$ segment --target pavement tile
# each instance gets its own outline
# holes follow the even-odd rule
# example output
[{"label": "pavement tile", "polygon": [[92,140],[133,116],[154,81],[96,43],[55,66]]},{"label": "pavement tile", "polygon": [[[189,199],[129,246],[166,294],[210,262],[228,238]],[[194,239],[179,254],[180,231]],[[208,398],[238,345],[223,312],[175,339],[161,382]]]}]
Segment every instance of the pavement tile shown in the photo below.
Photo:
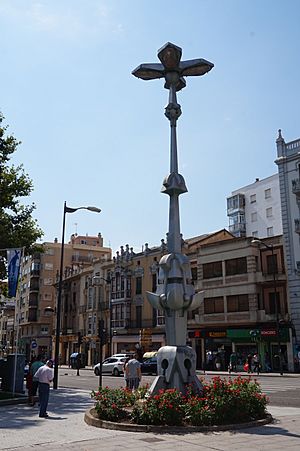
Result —
[{"label": "pavement tile", "polygon": [[75,451],[95,451],[100,449],[110,451],[124,449],[133,450],[144,450],[177,451],[181,450],[198,451],[207,450],[205,451],[258,450],[300,450],[300,409],[271,407],[270,412],[278,418],[275,424],[265,426],[234,431],[182,434],[166,434],[140,433],[109,430],[89,426],[83,421],[84,413],[92,404],[88,393],[84,391],[68,389],[60,389],[56,391],[51,390],[49,407],[50,419],[38,419],[38,407],[31,408],[25,405],[5,406],[0,407],[0,450],[13,451]]}]

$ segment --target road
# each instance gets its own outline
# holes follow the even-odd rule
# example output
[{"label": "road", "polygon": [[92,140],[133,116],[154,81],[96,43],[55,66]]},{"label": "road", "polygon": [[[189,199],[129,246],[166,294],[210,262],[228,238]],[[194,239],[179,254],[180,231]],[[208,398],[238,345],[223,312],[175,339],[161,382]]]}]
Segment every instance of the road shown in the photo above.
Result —
[{"label": "road", "polygon": [[[270,399],[270,404],[275,406],[296,407],[300,407],[300,374],[299,377],[287,376],[257,376],[256,378],[262,388],[263,393],[267,394]],[[59,371],[59,387],[76,388],[83,390],[97,390],[99,386],[99,377],[95,376],[91,369],[80,369],[80,376],[76,376],[76,370],[60,368]],[[103,375],[102,386],[115,387],[124,387],[124,380],[123,376],[117,377]],[[142,381],[142,385],[149,384],[150,386],[155,376],[143,376]],[[206,380],[209,380],[214,376],[210,375],[205,375]]]}]

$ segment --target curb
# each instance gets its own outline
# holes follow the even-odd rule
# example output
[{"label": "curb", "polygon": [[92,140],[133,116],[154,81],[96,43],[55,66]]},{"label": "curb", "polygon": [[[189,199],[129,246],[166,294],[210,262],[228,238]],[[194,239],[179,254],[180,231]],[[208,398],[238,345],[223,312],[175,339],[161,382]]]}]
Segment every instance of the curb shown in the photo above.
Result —
[{"label": "curb", "polygon": [[118,430],[130,432],[143,432],[166,433],[176,433],[185,434],[197,432],[207,432],[220,431],[235,430],[259,426],[261,426],[272,423],[274,420],[271,414],[268,413],[266,418],[245,423],[224,425],[202,426],[166,426],[146,425],[142,425],[126,423],[116,423],[100,419],[95,416],[95,408],[87,410],[84,416],[84,420],[88,425],[100,428],[114,430]]},{"label": "curb", "polygon": [[28,398],[26,397],[21,397],[19,398],[13,398],[2,400],[0,400],[0,407],[10,405],[23,404],[27,404],[28,400]]}]

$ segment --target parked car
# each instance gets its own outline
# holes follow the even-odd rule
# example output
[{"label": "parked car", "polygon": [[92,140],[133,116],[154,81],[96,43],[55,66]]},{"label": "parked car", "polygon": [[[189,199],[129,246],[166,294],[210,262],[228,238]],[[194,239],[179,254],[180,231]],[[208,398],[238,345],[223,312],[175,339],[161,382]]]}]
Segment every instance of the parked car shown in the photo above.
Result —
[{"label": "parked car", "polygon": [[134,354],[129,352],[130,353],[122,353],[114,354],[110,357],[133,357]]},{"label": "parked car", "polygon": [[142,374],[152,374],[157,375],[157,359],[156,357],[152,357],[144,360],[141,365],[141,370]]},{"label": "parked car", "polygon": [[[102,373],[105,374],[110,374],[114,376],[120,376],[123,372],[123,366],[126,359],[126,356],[120,357],[116,357],[112,356],[112,357],[105,359],[102,363]],[[96,364],[93,369],[96,376],[99,376],[100,372],[100,363]]]}]

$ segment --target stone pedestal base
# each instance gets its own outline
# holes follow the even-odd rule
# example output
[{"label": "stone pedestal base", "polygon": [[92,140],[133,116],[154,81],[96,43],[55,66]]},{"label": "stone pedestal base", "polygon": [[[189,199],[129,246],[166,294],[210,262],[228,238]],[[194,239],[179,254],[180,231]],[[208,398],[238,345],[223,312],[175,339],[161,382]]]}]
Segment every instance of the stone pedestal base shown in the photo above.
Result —
[{"label": "stone pedestal base", "polygon": [[190,346],[165,346],[159,349],[157,356],[158,375],[153,382],[149,390],[151,395],[156,394],[162,389],[174,388],[185,395],[188,386],[192,386],[195,393],[202,393],[202,385],[196,374],[196,353]]}]

